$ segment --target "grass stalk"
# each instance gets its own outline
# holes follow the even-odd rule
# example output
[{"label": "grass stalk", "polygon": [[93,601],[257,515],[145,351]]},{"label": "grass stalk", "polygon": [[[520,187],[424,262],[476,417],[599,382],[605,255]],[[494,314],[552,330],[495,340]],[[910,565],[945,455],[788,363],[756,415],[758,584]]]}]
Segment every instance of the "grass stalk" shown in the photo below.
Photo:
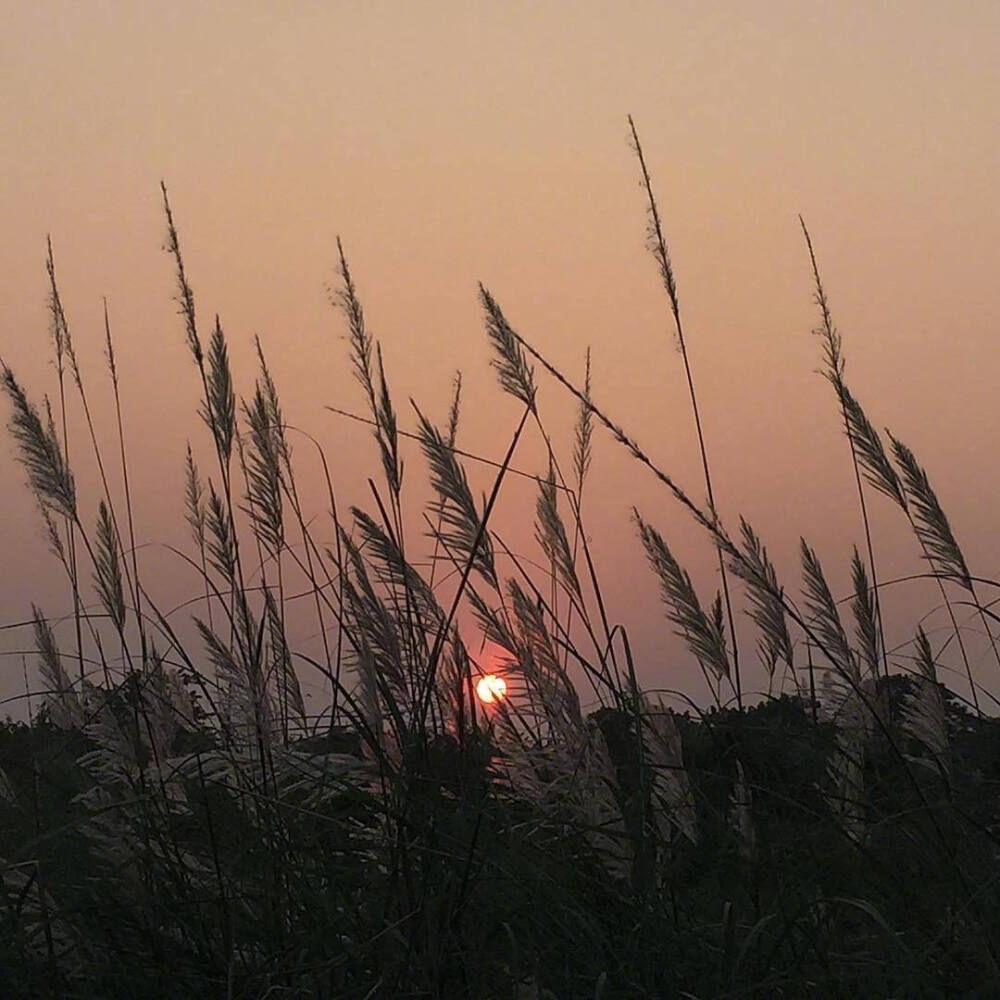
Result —
[{"label": "grass stalk", "polygon": [[[660,213],[653,193],[650,177],[634,122],[630,114],[628,121],[634,149],[640,165],[645,190],[647,195],[650,220],[649,247],[658,264],[663,285],[668,295],[676,333],[685,371],[705,482],[709,509],[713,520],[718,518],[705,441],[684,334],[674,273],[663,230]],[[738,706],[742,708],[743,700],[738,641],[729,590],[728,580],[722,548],[717,546],[717,559],[733,652],[732,679]]]}]

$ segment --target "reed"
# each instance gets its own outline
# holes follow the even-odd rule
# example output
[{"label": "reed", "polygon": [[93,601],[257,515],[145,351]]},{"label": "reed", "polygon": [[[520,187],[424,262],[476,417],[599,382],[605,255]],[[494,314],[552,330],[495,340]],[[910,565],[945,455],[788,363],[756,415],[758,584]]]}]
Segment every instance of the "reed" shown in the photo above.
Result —
[{"label": "reed", "polygon": [[[996,651],[983,581],[970,568],[922,465],[897,436],[880,434],[846,383],[843,347],[805,225],[826,366],[851,451],[866,547],[850,554],[851,594],[835,597],[816,551],[801,538],[802,595],[795,600],[782,585],[762,539],[744,518],[732,534],[717,513],[673,267],[644,152],[628,119],[647,202],[649,234],[686,373],[709,504],[701,506],[602,405],[587,352],[580,385],[549,361],[535,340],[517,331],[493,293],[478,289],[498,386],[520,406],[505,454],[486,458],[459,446],[461,374],[442,429],[417,404],[399,409],[341,241],[332,300],[348,327],[350,363],[380,459],[370,506],[341,513],[322,444],[288,424],[260,342],[256,382],[242,398],[231,374],[227,336],[217,316],[204,346],[172,206],[162,188],[168,251],[212,469],[206,476],[189,444],[178,483],[191,549],[177,555],[198,573],[193,643],[182,640],[187,610],[162,611],[139,562],[112,329],[105,309],[106,356],[117,415],[117,484],[94,429],[49,246],[50,311],[60,410],[34,403],[11,369],[0,361],[10,431],[72,598],[73,649],[61,650],[56,621],[31,606],[43,706],[29,722],[0,727],[0,958],[11,997],[259,996],[497,998],[952,996],[999,992],[997,721],[983,712],[955,608],[969,602]],[[710,706],[677,712],[639,686],[627,628],[606,607],[583,519],[583,498],[601,427],[657,480],[703,531],[720,564],[719,588],[705,600],[655,524],[635,509],[636,531],[670,623],[704,671]],[[911,664],[889,661],[878,575],[865,489],[881,491],[900,508],[944,597],[971,692],[971,710],[937,680],[946,663],[918,625]],[[534,479],[535,557],[512,551],[493,518],[509,477]],[[92,520],[71,465],[66,372],[79,398],[101,486]],[[311,519],[296,483],[303,437],[325,475],[327,519]],[[741,594],[768,691],[752,702],[735,636]],[[547,408],[567,392],[576,410],[572,456],[553,447]],[[412,509],[408,442],[419,445],[434,496],[422,510]],[[309,653],[290,628],[292,600],[308,598],[322,649]],[[330,704],[310,715],[300,685],[308,671],[329,683]],[[521,469],[518,447],[530,427],[545,444],[544,469]],[[479,680],[501,668],[508,697],[487,704],[476,694]],[[469,485],[468,462],[488,467],[493,483],[480,500]],[[482,657],[482,639],[503,651],[502,668]]]}]

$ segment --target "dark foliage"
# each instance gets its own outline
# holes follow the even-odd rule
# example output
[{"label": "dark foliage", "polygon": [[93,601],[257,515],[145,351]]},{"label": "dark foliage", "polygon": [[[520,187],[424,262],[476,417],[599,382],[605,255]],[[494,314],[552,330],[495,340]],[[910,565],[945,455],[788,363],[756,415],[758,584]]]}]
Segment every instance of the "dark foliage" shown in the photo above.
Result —
[{"label": "dark foliage", "polygon": [[[136,797],[107,800],[114,827],[99,827],[85,793],[95,782],[85,763],[96,747],[86,736],[43,723],[0,729],[0,766],[8,784],[0,806],[0,851],[6,871],[23,870],[22,890],[4,894],[0,944],[10,997],[152,997],[215,996],[404,997],[635,996],[922,997],[990,996],[1000,987],[992,957],[999,937],[996,879],[1000,721],[972,716],[950,695],[946,699],[955,762],[952,781],[909,758],[914,750],[894,722],[872,744],[866,762],[867,834],[860,844],[843,833],[828,802],[828,765],[836,746],[836,731],[796,698],[782,697],[739,712],[724,710],[678,719],[699,822],[698,844],[679,836],[656,842],[635,719],[617,709],[594,714],[614,761],[625,828],[638,857],[631,882],[609,880],[580,826],[498,789],[491,777],[491,747],[482,737],[464,742],[444,737],[405,755],[387,798],[399,822],[393,844],[377,839],[386,814],[373,785],[345,782],[323,791],[313,778],[262,796],[218,776],[215,735],[179,729],[172,751],[184,765],[184,806],[173,808],[154,790],[154,771],[146,765],[134,776]],[[288,752],[300,763],[363,759],[360,740],[344,729],[293,743]],[[749,851],[732,814],[738,772],[748,788],[754,847]],[[913,682],[892,676],[883,691],[889,719],[898,719]],[[101,831],[132,839],[119,847],[104,842]]]}]

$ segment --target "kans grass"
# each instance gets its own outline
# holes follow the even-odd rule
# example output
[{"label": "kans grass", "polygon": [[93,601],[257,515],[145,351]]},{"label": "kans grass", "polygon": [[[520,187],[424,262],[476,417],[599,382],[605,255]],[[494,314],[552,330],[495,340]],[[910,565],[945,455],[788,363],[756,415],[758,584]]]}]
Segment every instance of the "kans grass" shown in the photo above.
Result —
[{"label": "kans grass", "polygon": [[[72,599],[72,630],[60,644],[43,610],[34,607],[34,633],[45,702],[26,725],[8,721],[0,734],[0,953],[4,997],[241,998],[983,997],[1000,995],[1000,902],[997,882],[1000,731],[972,677],[958,609],[972,607],[999,663],[985,581],[970,572],[923,468],[901,439],[877,431],[845,381],[842,347],[807,231],[825,370],[849,443],[865,549],[852,554],[853,596],[841,612],[814,551],[802,540],[802,598],[789,598],[753,526],[719,521],[671,261],[642,146],[628,120],[647,200],[650,241],[685,368],[709,505],[700,508],[591,394],[589,354],[583,385],[574,384],[513,328],[486,287],[479,291],[499,386],[519,403],[521,419],[482,502],[473,497],[457,444],[461,378],[443,430],[416,410],[416,434],[403,431],[346,256],[339,244],[337,301],[350,333],[350,357],[382,461],[371,510],[340,511],[327,473],[329,520],[318,526],[304,516],[276,388],[258,342],[259,375],[250,397],[236,399],[222,325],[201,329],[166,188],[163,202],[180,312],[215,458],[205,473],[188,450],[182,489],[192,545],[185,557],[200,573],[196,644],[184,643],[148,588],[137,553],[113,336],[105,316],[106,351],[119,433],[110,450],[98,443],[49,247],[50,311],[59,395],[39,409],[6,364],[1,369],[14,440]],[[713,707],[678,714],[638,689],[626,630],[608,617],[581,515],[594,432],[603,426],[701,526],[718,559],[720,589],[705,606],[659,530],[635,510],[635,524],[670,621],[702,668]],[[888,662],[867,503],[873,489],[891,498],[907,520],[952,621],[948,645],[972,692],[966,703],[938,682],[938,651],[919,627],[904,662]],[[547,574],[511,553],[489,522],[523,434],[530,426],[548,444],[536,377],[542,368],[568,392],[579,414],[572,456],[549,455],[537,479],[536,537]],[[424,513],[426,533],[406,538],[401,438],[418,438],[436,498]],[[77,395],[85,419],[72,456],[90,452],[102,487],[96,514],[80,509],[69,457],[67,394]],[[757,626],[757,655],[770,680],[766,699],[748,704],[735,628],[738,603]],[[505,652],[510,697],[486,707],[476,696],[482,639]],[[323,650],[312,658],[293,648],[285,613],[304,580]],[[307,714],[297,672],[308,668],[328,680],[331,702],[319,718]],[[582,679],[595,710],[586,713],[571,676]]]}]

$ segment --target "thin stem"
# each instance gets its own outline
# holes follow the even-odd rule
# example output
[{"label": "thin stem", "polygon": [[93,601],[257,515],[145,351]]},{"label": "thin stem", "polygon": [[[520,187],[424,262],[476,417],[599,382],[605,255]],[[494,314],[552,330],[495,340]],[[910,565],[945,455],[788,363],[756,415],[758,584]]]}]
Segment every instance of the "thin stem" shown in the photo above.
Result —
[{"label": "thin stem", "polygon": [[[696,430],[709,507],[713,520],[718,518],[704,436],[683,329],[675,280],[658,208],[652,189],[649,173],[633,119],[629,114],[628,121],[636,154],[640,164],[644,186],[646,191],[651,222],[650,233],[650,248],[659,265],[663,282],[669,298],[677,336],[682,356]],[[717,545],[717,557],[729,629],[733,644],[733,678],[738,707],[742,709],[742,687],[738,643],[726,569],[722,549]]]}]

